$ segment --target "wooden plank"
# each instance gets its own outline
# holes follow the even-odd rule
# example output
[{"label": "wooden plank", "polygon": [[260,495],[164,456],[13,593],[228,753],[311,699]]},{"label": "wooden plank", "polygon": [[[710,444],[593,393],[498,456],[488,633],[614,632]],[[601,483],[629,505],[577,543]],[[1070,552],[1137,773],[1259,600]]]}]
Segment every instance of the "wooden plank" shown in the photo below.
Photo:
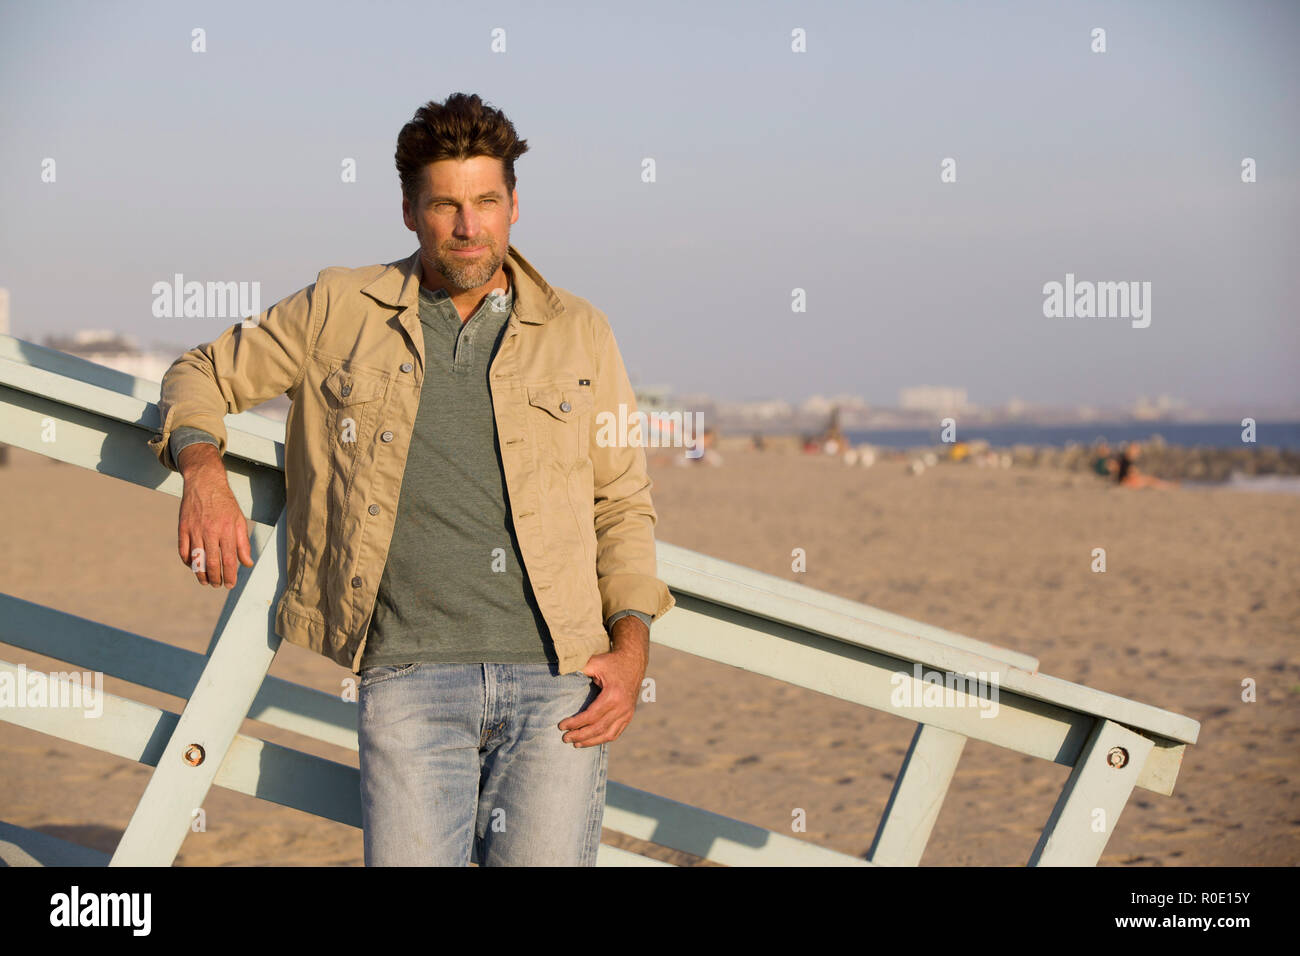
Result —
[{"label": "wooden plank", "polygon": [[1028,866],[1092,866],[1096,865],[1137,781],[1141,769],[1153,747],[1152,741],[1112,721],[1098,719],[1029,859]]},{"label": "wooden plank", "polygon": [[39,832],[0,821],[0,865],[11,867],[99,867],[107,865],[109,858],[108,854]]},{"label": "wooden plank", "polygon": [[[160,430],[161,420],[155,400],[148,400],[84,380],[66,376],[37,367],[0,358],[0,383],[7,387],[51,400],[71,408],[99,412],[101,416],[123,423],[138,425],[156,433]],[[238,436],[239,447],[230,450],[260,464],[283,467],[283,458],[275,455],[275,445],[283,445],[285,424],[248,412],[225,416],[228,431],[232,425]]]},{"label": "wooden plank", "polygon": [[[184,489],[182,476],[161,466],[146,443],[155,431],[140,425],[126,423],[0,384],[0,442],[178,497]],[[272,466],[253,463],[231,450],[224,457],[229,485],[244,514],[253,521],[272,526],[285,504],[284,474]],[[55,442],[42,441],[47,419],[55,421]],[[282,454],[282,446],[276,446],[275,454]]]},{"label": "wooden plank", "polygon": [[868,855],[873,864],[889,866],[917,866],[920,862],[966,742],[966,737],[926,724],[919,724],[914,735],[893,788]]},{"label": "wooden plank", "polygon": [[[275,599],[280,583],[286,518],[282,515],[277,523],[273,545],[262,548],[252,571],[233,588],[215,635],[212,651],[200,682],[184,710],[162,758],[142,796],[112,860],[111,866],[171,865],[189,831],[192,808],[201,807],[282,641],[274,630]],[[199,747],[204,757],[196,764],[187,761],[186,754]]]},{"label": "wooden plank", "polygon": [[[360,828],[359,769],[245,735],[236,735],[213,783],[227,789]],[[94,720],[78,709],[46,707],[32,708],[9,707],[0,709],[0,720],[156,768],[176,730],[180,716],[118,695],[102,694],[102,714]],[[0,661],[0,672],[19,674],[18,665]],[[40,672],[28,672],[29,678]]]},{"label": "wooden plank", "polygon": [[1038,671],[1039,661],[1034,656],[995,645],[790,581],[743,566],[661,541],[656,541],[658,573],[673,591],[681,590],[694,596],[709,598],[748,613],[757,611],[750,598],[766,594],[777,595],[807,606],[866,621],[921,638],[963,649],[1032,673]]},{"label": "wooden plank", "polygon": [[[207,658],[202,654],[0,593],[0,642],[67,662],[78,669],[99,672],[187,700],[197,685]],[[328,693],[268,675],[249,709],[248,718],[356,752],[358,747],[356,703],[336,694]]]},{"label": "wooden plank", "polygon": [[1172,794],[1187,745],[1183,743],[1150,734],[1154,747],[1139,775],[1138,786],[1151,791],[1167,795]]},{"label": "wooden plank", "polygon": [[[124,395],[139,399],[148,404],[156,405],[160,397],[160,383],[131,375],[72,354],[0,333],[0,359],[28,366]],[[250,411],[225,416],[227,427],[283,444],[284,439],[284,422]],[[122,420],[136,421],[135,417]]]},{"label": "wooden plank", "polygon": [[[751,640],[731,646],[727,662],[756,671],[762,666],[773,636],[788,637],[787,644],[802,641],[826,648],[826,637],[848,647],[868,649],[901,661],[918,662],[928,668],[961,674],[980,673],[995,675],[1001,691],[1008,691],[1078,712],[1104,716],[1133,727],[1187,743],[1195,743],[1200,724],[1192,718],[1038,673],[1030,673],[1002,662],[943,643],[906,634],[868,622],[799,604],[776,594],[764,596],[738,588],[729,596],[725,585],[713,582],[704,598],[674,589],[678,607],[655,625],[655,641],[717,659],[707,635],[702,645],[698,631],[720,631],[708,627],[709,619],[753,635]],[[747,611],[734,606],[743,599],[751,604]]]},{"label": "wooden plank", "polygon": [[600,867],[623,866],[652,867],[672,867],[673,864],[651,858],[629,851],[602,844],[598,848],[596,866]]}]

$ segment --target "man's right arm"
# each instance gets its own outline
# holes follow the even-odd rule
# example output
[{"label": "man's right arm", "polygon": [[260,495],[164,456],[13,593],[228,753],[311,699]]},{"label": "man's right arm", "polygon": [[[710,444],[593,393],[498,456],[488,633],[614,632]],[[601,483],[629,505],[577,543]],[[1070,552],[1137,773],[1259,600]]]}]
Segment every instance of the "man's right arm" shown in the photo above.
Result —
[{"label": "man's right arm", "polygon": [[163,466],[180,472],[185,479],[178,524],[178,551],[182,561],[194,571],[199,582],[234,587],[239,563],[252,567],[246,521],[230,489],[222,459],[226,440],[224,415],[242,411],[283,393],[293,394],[301,382],[320,319],[314,284],[280,301],[249,324],[237,324],[210,343],[191,349],[175,361],[164,376],[159,403],[161,433],[148,441]]},{"label": "man's right arm", "polygon": [[237,323],[211,342],[188,350],[173,363],[163,378],[158,406],[161,419],[160,434],[148,441],[163,466],[179,471],[171,448],[172,432],[184,426],[203,430],[216,440],[218,451],[224,453],[226,444],[225,415],[241,412],[284,393],[293,395],[300,383],[323,312],[313,284],[280,301],[248,324]]},{"label": "man's right arm", "polygon": [[178,520],[178,549],[182,562],[193,570],[199,583],[232,588],[236,581],[239,562],[250,568],[253,564],[246,520],[230,488],[221,454],[216,442],[200,438],[180,449],[176,457],[178,469],[185,479]]}]

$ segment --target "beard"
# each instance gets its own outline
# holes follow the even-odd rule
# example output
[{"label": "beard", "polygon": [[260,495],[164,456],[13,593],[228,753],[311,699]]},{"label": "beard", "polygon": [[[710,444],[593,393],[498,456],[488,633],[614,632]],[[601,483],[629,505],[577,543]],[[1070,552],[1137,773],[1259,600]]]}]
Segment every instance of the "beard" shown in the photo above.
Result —
[{"label": "beard", "polygon": [[467,259],[448,252],[439,252],[434,259],[434,267],[441,276],[458,291],[466,291],[479,288],[489,282],[501,267],[505,260],[505,254],[499,251],[491,239],[485,239],[480,242],[487,248],[475,258]]}]

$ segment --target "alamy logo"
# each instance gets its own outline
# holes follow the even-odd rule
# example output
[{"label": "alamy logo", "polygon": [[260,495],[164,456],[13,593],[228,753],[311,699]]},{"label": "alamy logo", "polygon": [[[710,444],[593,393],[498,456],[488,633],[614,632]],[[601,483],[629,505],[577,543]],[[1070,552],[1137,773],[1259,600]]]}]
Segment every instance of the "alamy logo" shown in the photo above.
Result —
[{"label": "alamy logo", "polygon": [[916,662],[911,675],[903,671],[895,672],[890,676],[891,692],[891,705],[897,708],[951,708],[978,707],[981,719],[996,717],[998,710],[998,680],[996,672],[942,672],[934,670],[923,671],[921,663]]},{"label": "alamy logo", "polygon": [[72,885],[69,893],[57,893],[51,896],[50,926],[58,927],[129,927],[135,936],[148,936],[151,929],[151,896],[150,892],[82,893],[77,885]]},{"label": "alamy logo", "polygon": [[87,717],[96,718],[102,716],[104,699],[104,672],[74,672],[60,671],[47,674],[36,671],[28,673],[26,665],[20,664],[12,670],[0,670],[0,708],[55,708],[84,710]]},{"label": "alamy logo", "polygon": [[1044,296],[1043,315],[1049,318],[1129,318],[1133,328],[1147,328],[1151,321],[1151,281],[1076,281],[1073,273],[1066,273],[1065,282],[1049,281],[1042,288]]},{"label": "alamy logo", "polygon": [[244,326],[257,324],[246,320],[260,314],[260,282],[211,281],[204,283],[184,280],[183,274],[176,273],[171,283],[161,281],[154,283],[151,290],[154,296],[152,311],[154,318],[245,318]]},{"label": "alamy logo", "polygon": [[659,411],[644,412],[639,410],[629,415],[627,403],[619,403],[617,416],[611,411],[601,411],[596,416],[597,431],[596,440],[597,447],[623,447],[634,446],[657,447],[685,447],[689,457],[698,457],[704,451],[699,442],[703,424],[703,412]]}]

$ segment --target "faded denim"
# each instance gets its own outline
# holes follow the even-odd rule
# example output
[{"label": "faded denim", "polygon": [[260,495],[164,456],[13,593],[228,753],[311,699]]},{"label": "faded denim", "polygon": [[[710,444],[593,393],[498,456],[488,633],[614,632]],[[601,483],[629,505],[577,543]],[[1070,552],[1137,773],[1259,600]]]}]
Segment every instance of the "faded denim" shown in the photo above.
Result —
[{"label": "faded denim", "polygon": [[608,744],[578,748],[564,742],[557,723],[584,710],[600,692],[593,679],[581,673],[559,674],[555,663],[411,663],[367,668],[361,671],[358,696],[358,728],[365,866],[467,866],[472,858],[484,866],[594,866],[600,839],[607,777]]}]

